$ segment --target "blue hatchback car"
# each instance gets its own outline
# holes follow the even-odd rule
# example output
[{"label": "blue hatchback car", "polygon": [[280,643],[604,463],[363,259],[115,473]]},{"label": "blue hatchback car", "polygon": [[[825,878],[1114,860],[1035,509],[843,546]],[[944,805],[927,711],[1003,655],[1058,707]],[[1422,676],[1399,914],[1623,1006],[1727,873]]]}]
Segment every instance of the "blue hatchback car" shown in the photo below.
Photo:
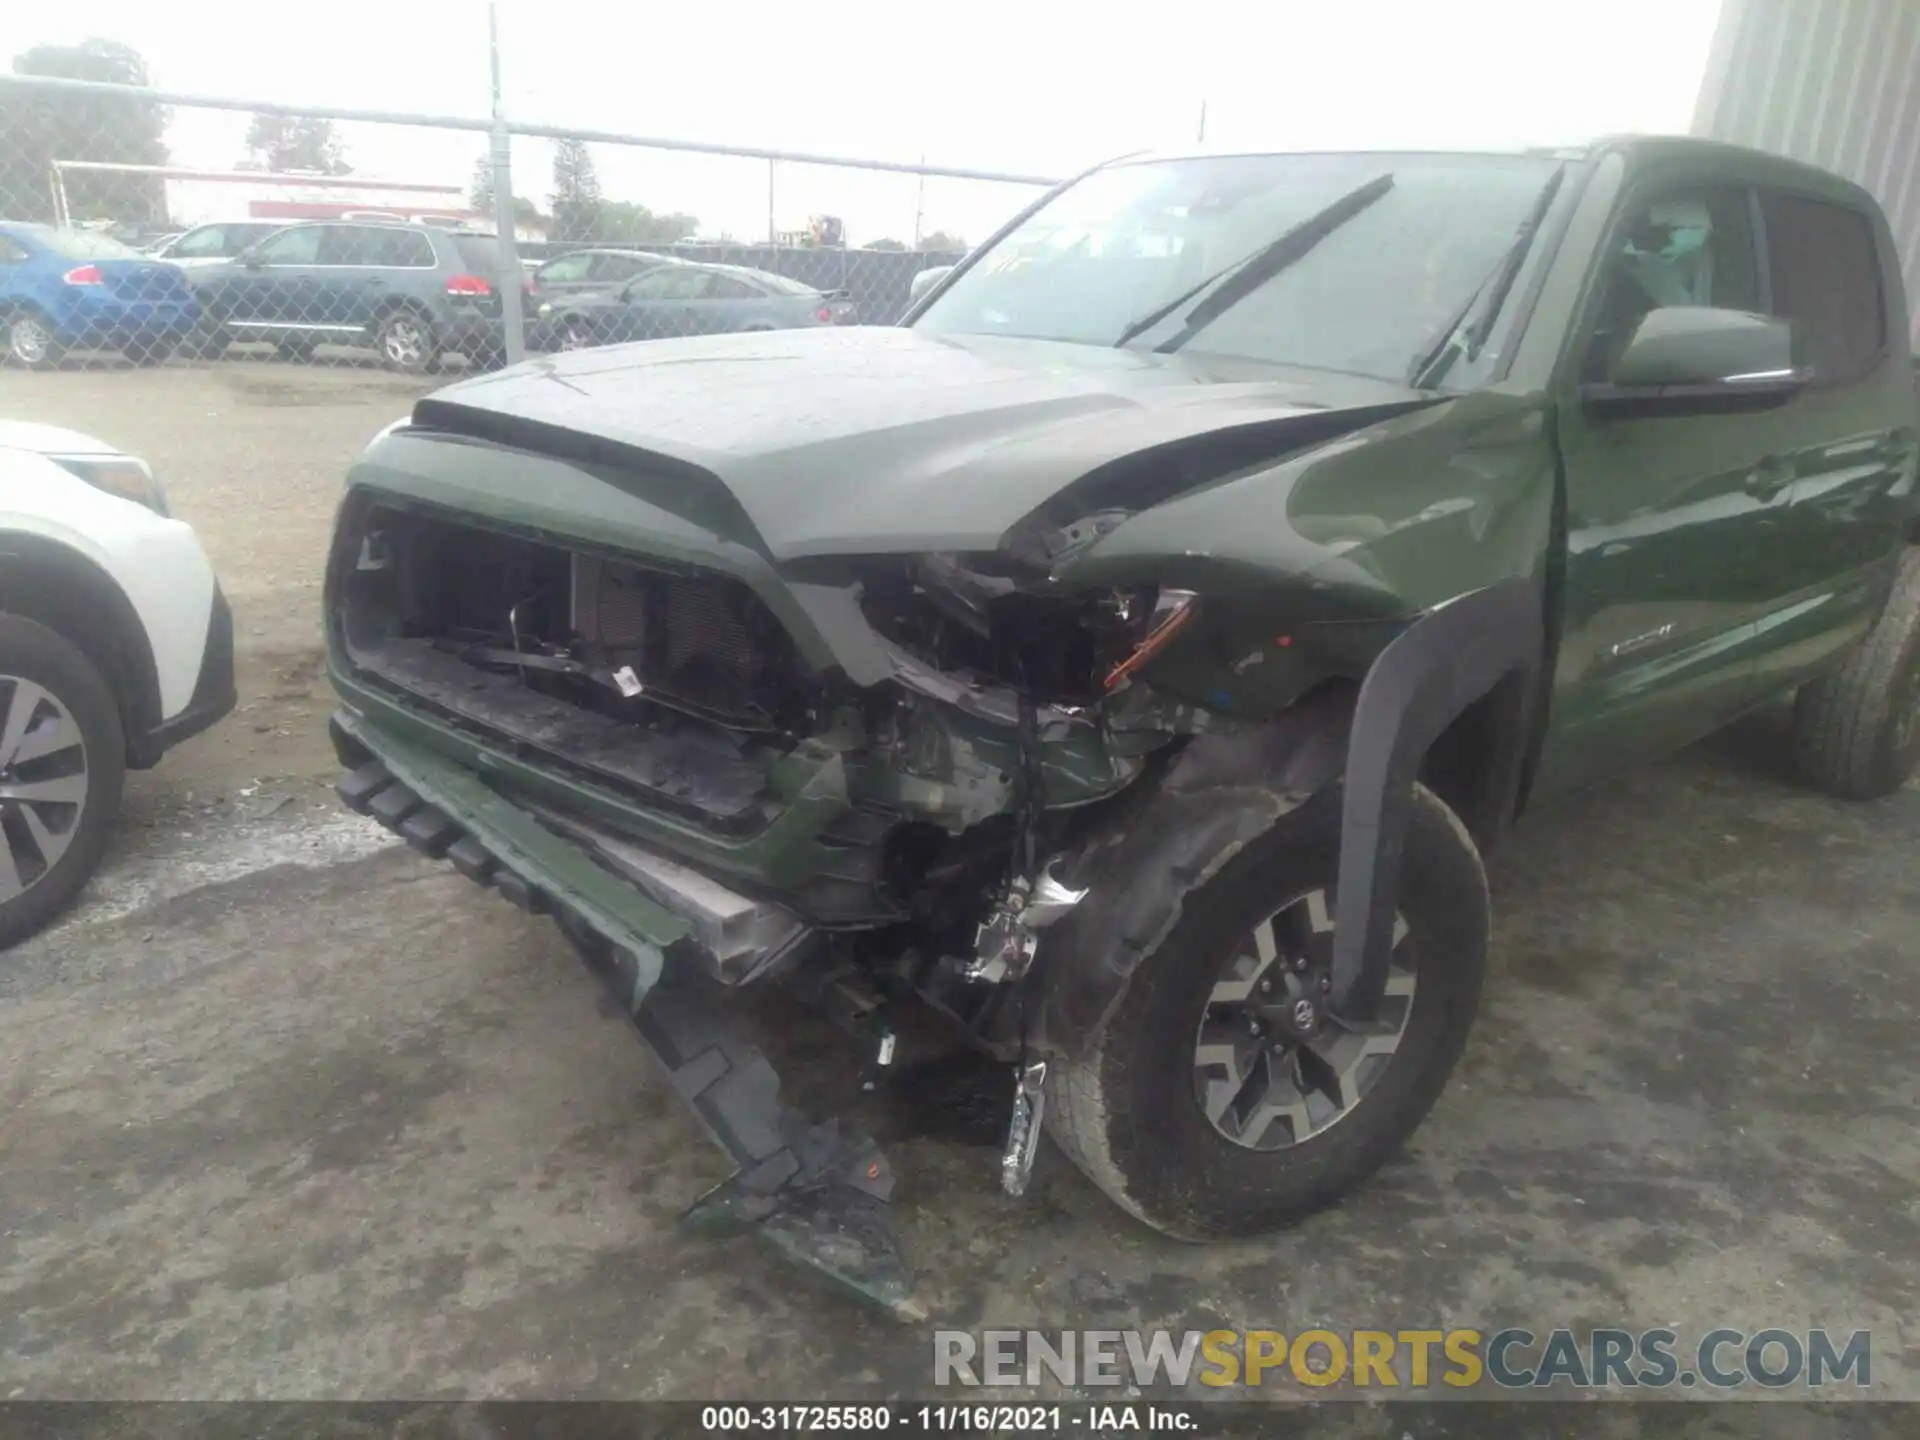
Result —
[{"label": "blue hatchback car", "polygon": [[154,364],[164,360],[195,326],[199,314],[195,297],[179,267],[152,259],[101,233],[20,222],[0,222],[0,327],[8,360],[32,368],[53,368],[68,349],[110,349],[122,351],[137,364]]}]

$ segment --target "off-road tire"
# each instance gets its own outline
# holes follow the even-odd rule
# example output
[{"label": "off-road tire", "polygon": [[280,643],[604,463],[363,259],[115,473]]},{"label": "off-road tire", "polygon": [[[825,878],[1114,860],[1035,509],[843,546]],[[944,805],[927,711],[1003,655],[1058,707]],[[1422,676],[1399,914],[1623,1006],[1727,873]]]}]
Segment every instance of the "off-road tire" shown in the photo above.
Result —
[{"label": "off-road tire", "polygon": [[1333,884],[1337,867],[1341,796],[1333,789],[1307,801],[1181,899],[1178,919],[1136,970],[1104,1028],[1077,1060],[1054,1062],[1046,1125],[1056,1143],[1110,1199],[1154,1228],[1178,1239],[1204,1241],[1260,1234],[1297,1220],[1345,1196],[1396,1152],[1437,1100],[1461,1053],[1478,1004],[1488,939],[1489,901],[1480,855],[1463,824],[1435,795],[1417,787],[1404,853],[1399,912],[1409,928],[1417,987],[1397,1051],[1348,1115],[1296,1144],[1266,1152],[1237,1145],[1216,1131],[1193,1096],[1192,1067],[1197,1027],[1218,971],[1245,933],[1293,896]]},{"label": "off-road tire", "polygon": [[1870,632],[1838,668],[1801,688],[1796,698],[1792,734],[1795,763],[1807,780],[1839,798],[1874,800],[1898,790],[1920,766],[1920,545],[1904,549],[1888,603]]},{"label": "off-road tire", "polygon": [[71,840],[56,862],[20,893],[0,903],[0,951],[43,927],[72,901],[94,872],[108,841],[119,809],[125,770],[125,738],[119,710],[101,673],[83,652],[60,635],[32,621],[0,613],[0,676],[31,680],[54,697],[75,722],[85,747],[87,791]]}]

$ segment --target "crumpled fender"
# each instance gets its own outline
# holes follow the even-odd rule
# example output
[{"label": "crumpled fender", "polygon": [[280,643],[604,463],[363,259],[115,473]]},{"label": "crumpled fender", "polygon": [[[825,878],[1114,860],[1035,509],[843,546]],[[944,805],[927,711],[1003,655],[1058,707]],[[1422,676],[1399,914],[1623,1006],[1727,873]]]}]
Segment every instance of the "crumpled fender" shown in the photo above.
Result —
[{"label": "crumpled fender", "polygon": [[1159,781],[1130,799],[1123,813],[1058,867],[1059,878],[1073,886],[1091,885],[1087,898],[1043,933],[1034,976],[1043,995],[1038,1043],[1045,1051],[1077,1057],[1104,1025],[1137,966],[1150,955],[1179,920],[1184,899],[1226,865],[1242,848],[1339,776],[1345,760],[1351,697],[1332,694],[1310,700],[1257,728],[1199,735],[1182,750]]},{"label": "crumpled fender", "polygon": [[[1428,613],[1380,652],[1356,696],[1334,692],[1314,696],[1258,727],[1199,735],[1181,751],[1157,785],[1143,786],[1118,818],[1065,860],[1056,873],[1070,885],[1092,887],[1085,900],[1043,934],[1033,978],[1044,995],[1039,1042],[1044,1050],[1076,1058],[1103,1027],[1135,970],[1178,922],[1184,900],[1291,810],[1331,784],[1343,784],[1331,1004],[1337,1013],[1365,1017],[1379,1001],[1390,952],[1401,856],[1416,776],[1428,748],[1456,717],[1511,676],[1526,697],[1534,693],[1541,663],[1544,620],[1540,585],[1532,579],[1513,579],[1470,593]],[[1523,701],[1510,718],[1514,732],[1502,739],[1498,784],[1510,804],[1530,706]]]}]

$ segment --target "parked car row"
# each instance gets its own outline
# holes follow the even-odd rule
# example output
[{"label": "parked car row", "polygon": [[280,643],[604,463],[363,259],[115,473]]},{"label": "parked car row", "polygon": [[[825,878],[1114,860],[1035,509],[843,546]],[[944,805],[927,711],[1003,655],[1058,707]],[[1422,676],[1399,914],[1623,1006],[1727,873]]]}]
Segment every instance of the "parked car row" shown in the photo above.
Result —
[{"label": "parked car row", "polygon": [[[118,349],[140,364],[158,363],[182,348],[216,358],[232,343],[271,343],[286,360],[309,360],[320,344],[372,345],[389,368],[408,373],[434,372],[448,353],[461,353],[471,366],[498,366],[506,357],[499,280],[505,267],[497,238],[490,233],[388,221],[322,221],[280,225],[264,222],[211,223],[164,240],[146,254],[98,232],[0,221],[0,316],[8,360],[34,369],[55,367],[69,349]],[[735,266],[692,263],[632,250],[596,249],[572,252],[524,269],[520,279],[529,350],[556,350],[666,336],[856,323],[856,309],[844,293],[826,292],[768,272]]]}]

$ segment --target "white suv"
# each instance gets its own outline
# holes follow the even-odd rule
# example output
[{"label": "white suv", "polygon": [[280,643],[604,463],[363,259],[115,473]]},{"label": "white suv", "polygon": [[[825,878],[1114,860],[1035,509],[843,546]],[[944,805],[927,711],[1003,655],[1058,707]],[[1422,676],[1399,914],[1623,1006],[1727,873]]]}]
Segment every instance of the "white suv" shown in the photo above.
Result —
[{"label": "white suv", "polygon": [[164,491],[144,462],[83,434],[41,425],[0,420],[0,949],[39,929],[75,896],[97,866],[118,811],[125,771],[150,767],[175,743],[212,725],[235,706],[232,621],[227,605],[194,531],[170,515]]}]

